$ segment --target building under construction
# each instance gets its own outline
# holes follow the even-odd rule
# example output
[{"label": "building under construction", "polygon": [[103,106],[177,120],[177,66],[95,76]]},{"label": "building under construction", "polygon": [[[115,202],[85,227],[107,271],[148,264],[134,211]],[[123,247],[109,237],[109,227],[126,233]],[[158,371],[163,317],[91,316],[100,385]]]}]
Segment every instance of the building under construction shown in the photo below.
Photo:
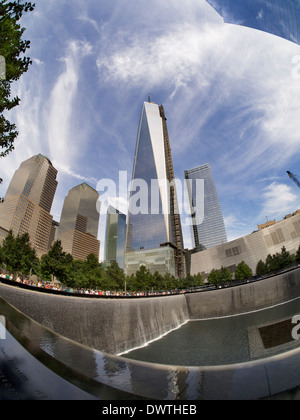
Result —
[{"label": "building under construction", "polygon": [[[152,273],[156,271],[163,275],[168,273],[177,277],[184,277],[186,273],[183,240],[176,190],[173,164],[165,114],[163,106],[159,106],[149,101],[143,104],[139,125],[132,177],[132,181],[138,183],[142,181],[145,191],[141,188],[138,193],[135,191],[131,193],[128,214],[125,263],[125,271],[128,275],[133,274],[144,264]],[[138,212],[134,207],[139,199],[144,201],[144,206]]]}]

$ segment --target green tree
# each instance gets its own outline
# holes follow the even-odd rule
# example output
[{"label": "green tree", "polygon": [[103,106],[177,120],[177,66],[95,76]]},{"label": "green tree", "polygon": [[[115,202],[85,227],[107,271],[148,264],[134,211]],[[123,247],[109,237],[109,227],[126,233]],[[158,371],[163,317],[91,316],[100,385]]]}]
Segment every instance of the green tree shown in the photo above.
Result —
[{"label": "green tree", "polygon": [[204,280],[202,275],[199,273],[192,276],[192,278],[193,278],[191,287],[195,287],[200,286],[204,284]]},{"label": "green tree", "polygon": [[163,289],[164,287],[164,277],[157,271],[155,271],[152,276],[151,286],[151,290],[155,291],[159,291]]},{"label": "green tree", "polygon": [[32,273],[36,273],[38,269],[39,260],[38,260],[35,249],[31,246],[29,234],[26,233],[16,238],[16,246],[19,257],[19,261],[16,272],[17,270],[26,275]]},{"label": "green tree", "polygon": [[220,285],[225,284],[231,281],[232,281],[232,275],[228,268],[224,267],[223,267],[219,270],[213,269],[210,273],[208,277],[209,284],[210,283],[216,285]]},{"label": "green tree", "polygon": [[262,276],[266,274],[267,272],[267,268],[265,262],[264,263],[261,259],[257,264],[256,269],[256,275],[258,276]]},{"label": "green tree", "polygon": [[82,271],[84,279],[86,284],[84,287],[94,289],[98,289],[96,288],[100,287],[103,276],[103,272],[102,265],[100,264],[98,259],[95,254],[91,253],[87,257],[82,266]]},{"label": "green tree", "polygon": [[281,251],[280,258],[280,269],[285,268],[292,264],[293,262],[293,256],[286,250],[285,246],[283,246]]},{"label": "green tree", "polygon": [[188,274],[185,279],[183,279],[179,284],[182,286],[180,287],[186,289],[189,288],[196,287],[204,284],[204,280],[201,274],[199,273],[195,275]]},{"label": "green tree", "polygon": [[177,283],[175,277],[169,273],[166,273],[163,277],[163,289],[166,290],[173,290],[177,288]]},{"label": "green tree", "polygon": [[146,267],[142,265],[136,273],[135,276],[135,290],[138,291],[143,291],[150,290],[149,285],[151,282],[151,275],[149,271]]},{"label": "green tree", "polygon": [[101,287],[101,283],[103,276],[103,270],[102,266],[99,262],[97,257],[93,254],[89,254],[85,260],[75,260],[70,264],[66,264],[66,277],[65,284],[70,287],[76,288],[91,289],[96,289]]},{"label": "green tree", "polygon": [[135,286],[136,282],[135,275],[133,274],[129,275],[131,276],[126,275],[125,278],[126,288],[126,292],[131,292],[136,290]]},{"label": "green tree", "polygon": [[13,234],[10,230],[9,233],[4,240],[2,244],[1,250],[1,254],[2,264],[6,269],[13,272],[14,271],[17,264],[17,259],[18,259],[16,246],[16,242]]},{"label": "green tree", "polygon": [[248,265],[243,261],[237,265],[235,275],[235,279],[238,280],[244,280],[252,277],[252,271]]},{"label": "green tree", "polygon": [[[30,41],[21,39],[26,28],[22,28],[18,23],[24,12],[34,11],[35,5],[30,2],[23,2],[23,0],[14,1],[0,0],[0,57],[4,64],[4,72],[0,74],[0,158],[5,156],[14,149],[14,142],[18,134],[17,127],[7,119],[3,114],[20,104],[20,98],[17,96],[11,99],[11,86],[13,82],[18,80],[23,73],[27,72],[31,62],[30,58],[23,56],[30,47]],[[4,199],[0,197],[0,204]],[[0,185],[3,181],[0,177]]]},{"label": "green tree", "polygon": [[279,253],[272,255],[268,254],[270,255],[267,256],[266,263],[267,272],[275,272],[287,267],[288,266],[293,263],[294,258],[293,257],[286,249],[285,247],[282,247],[280,255]]},{"label": "green tree", "polygon": [[295,260],[299,265],[300,263],[300,244],[299,247],[295,256]]},{"label": "green tree", "polygon": [[2,265],[4,265],[6,269],[12,272],[17,272],[26,275],[30,274],[31,271],[36,273],[39,261],[36,255],[36,251],[31,246],[29,234],[27,233],[15,238],[11,230],[4,240],[2,244],[1,251],[1,261]]},{"label": "green tree", "polygon": [[69,271],[67,278],[64,283],[67,286],[71,288],[77,288],[79,289],[88,287],[85,279],[83,265],[84,267],[84,261],[82,260],[73,260],[72,264]]},{"label": "green tree", "polygon": [[71,255],[64,252],[60,241],[56,241],[52,246],[48,252],[41,257],[40,264],[40,273],[42,278],[49,280],[53,280],[53,277],[55,277],[63,283],[67,283],[71,272],[73,263],[73,259]]},{"label": "green tree", "polygon": [[30,2],[25,2],[22,0],[14,1],[0,0],[0,54],[5,60],[5,76],[0,79],[0,146],[2,150],[0,153],[0,157],[6,156],[14,148],[13,144],[18,134],[15,124],[11,124],[3,115],[4,111],[9,111],[20,103],[20,97],[11,98],[11,84],[19,79],[23,73],[27,72],[31,62],[30,58],[23,56],[30,47],[30,41],[22,39],[25,29],[20,26],[19,22],[24,12],[34,11],[35,5]]},{"label": "green tree", "polygon": [[220,272],[219,270],[213,269],[210,273],[208,277],[208,281],[210,284],[217,285],[221,283],[221,279]]},{"label": "green tree", "polygon": [[273,255],[269,254],[266,259],[266,268],[268,273],[271,272],[276,271],[280,269],[280,257],[278,253]]},{"label": "green tree", "polygon": [[124,272],[119,266],[117,262],[112,262],[106,269],[105,276],[107,277],[107,281],[110,285],[110,290],[114,290],[121,291],[125,289],[125,276]]},{"label": "green tree", "polygon": [[221,284],[225,284],[231,281],[232,281],[232,274],[227,267],[222,267],[220,271],[220,276]]}]

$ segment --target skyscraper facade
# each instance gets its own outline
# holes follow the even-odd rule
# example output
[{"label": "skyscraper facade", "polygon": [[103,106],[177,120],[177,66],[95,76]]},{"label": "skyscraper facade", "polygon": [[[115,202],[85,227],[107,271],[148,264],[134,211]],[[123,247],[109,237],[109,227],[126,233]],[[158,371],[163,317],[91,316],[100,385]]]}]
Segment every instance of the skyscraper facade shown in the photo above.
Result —
[{"label": "skyscraper facade", "polygon": [[295,43],[300,44],[300,4],[299,0],[245,0],[241,1],[233,0],[206,0],[223,18],[225,23],[238,24],[267,32],[281,37]]},{"label": "skyscraper facade", "polygon": [[106,234],[105,257],[105,261],[108,265],[114,262],[117,262],[120,268],[124,268],[125,247],[126,233],[126,216],[117,210],[110,206],[107,215]]},{"label": "skyscraper facade", "polygon": [[42,255],[48,251],[52,222],[53,218],[50,213],[57,186],[56,176],[57,172],[48,158],[40,154],[23,162],[15,173],[11,181],[4,199],[4,203],[0,204],[0,226],[7,230],[11,230],[15,236],[29,233],[31,244],[36,250],[38,256]]},{"label": "skyscraper facade", "polygon": [[[185,262],[183,254],[183,240],[175,186],[171,184],[174,179],[174,172],[164,108],[153,103],[145,102],[142,108],[139,125],[132,177],[132,193],[130,198],[126,244],[125,271],[129,274],[137,270],[142,264],[147,266],[151,271],[160,271],[173,264],[172,274],[180,277],[185,275]],[[140,206],[140,211],[136,211],[137,201]],[[168,264],[164,262],[164,258],[168,259]]]},{"label": "skyscraper facade", "polygon": [[57,239],[61,241],[64,251],[71,254],[74,259],[85,260],[88,255],[93,253],[99,258],[100,241],[97,239],[99,222],[99,214],[97,208],[97,203],[99,196],[98,192],[84,182],[70,190],[64,202],[60,223],[58,229]]},{"label": "skyscraper facade", "polygon": [[[195,245],[195,249],[201,251],[203,248],[208,249],[227,242],[227,237],[222,212],[215,185],[210,166],[209,163],[195,168],[185,171],[185,176],[186,180],[191,180],[188,184],[188,190],[190,202],[192,207],[193,231]],[[198,180],[203,180],[204,184],[203,197],[197,196],[198,189],[196,188],[195,183]]]}]

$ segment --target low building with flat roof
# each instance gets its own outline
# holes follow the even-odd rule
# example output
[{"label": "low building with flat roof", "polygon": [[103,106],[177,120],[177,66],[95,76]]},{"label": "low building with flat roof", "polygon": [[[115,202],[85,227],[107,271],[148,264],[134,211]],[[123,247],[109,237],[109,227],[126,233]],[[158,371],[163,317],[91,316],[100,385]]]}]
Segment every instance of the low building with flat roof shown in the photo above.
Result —
[{"label": "low building with flat roof", "polygon": [[199,252],[191,255],[191,275],[201,273],[204,277],[208,276],[212,269],[219,269],[226,266],[232,272],[234,272],[238,264],[243,261],[252,269],[254,275],[256,271],[257,264],[260,260],[265,261],[269,254],[273,255],[281,252],[283,246],[292,254],[296,253],[299,247],[300,241],[300,213],[295,212],[294,215],[277,223],[248,235],[210,249]]}]

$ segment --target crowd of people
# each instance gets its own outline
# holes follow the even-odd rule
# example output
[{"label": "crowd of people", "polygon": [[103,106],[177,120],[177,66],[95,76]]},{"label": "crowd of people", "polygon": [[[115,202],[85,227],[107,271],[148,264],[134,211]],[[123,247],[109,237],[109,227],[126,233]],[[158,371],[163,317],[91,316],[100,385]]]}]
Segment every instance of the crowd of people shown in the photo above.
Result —
[{"label": "crowd of people", "polygon": [[[90,296],[92,297],[96,296],[103,297],[141,297],[162,296],[195,292],[213,290],[230,286],[228,284],[220,286],[208,284],[198,287],[190,289],[180,290],[147,291],[132,292],[86,289],[75,288],[64,286],[63,284],[59,283],[43,281],[39,280],[35,281],[23,276],[18,276],[15,278],[13,274],[6,274],[0,273],[0,283],[2,278],[13,283],[20,283],[24,285],[39,289],[46,289],[52,292],[62,292],[65,294]],[[254,281],[258,281],[277,274],[261,276],[258,278],[254,278],[239,282],[231,282],[233,286],[248,283]],[[282,273],[300,268],[300,265],[294,267],[283,270],[279,273]]]},{"label": "crowd of people", "polygon": [[61,292],[79,295],[84,295],[99,296],[106,297],[104,296],[121,297],[132,297],[155,296],[160,296],[178,294],[187,292],[183,290],[160,291],[162,292],[153,291],[141,292],[129,292],[109,291],[89,289],[82,289],[67,287],[59,283],[43,281],[39,280],[35,282],[25,277],[19,276],[14,278],[13,274],[4,274],[0,273],[0,281],[1,283],[1,278],[13,282],[19,283],[36,288],[41,289],[47,289],[53,291]]}]

